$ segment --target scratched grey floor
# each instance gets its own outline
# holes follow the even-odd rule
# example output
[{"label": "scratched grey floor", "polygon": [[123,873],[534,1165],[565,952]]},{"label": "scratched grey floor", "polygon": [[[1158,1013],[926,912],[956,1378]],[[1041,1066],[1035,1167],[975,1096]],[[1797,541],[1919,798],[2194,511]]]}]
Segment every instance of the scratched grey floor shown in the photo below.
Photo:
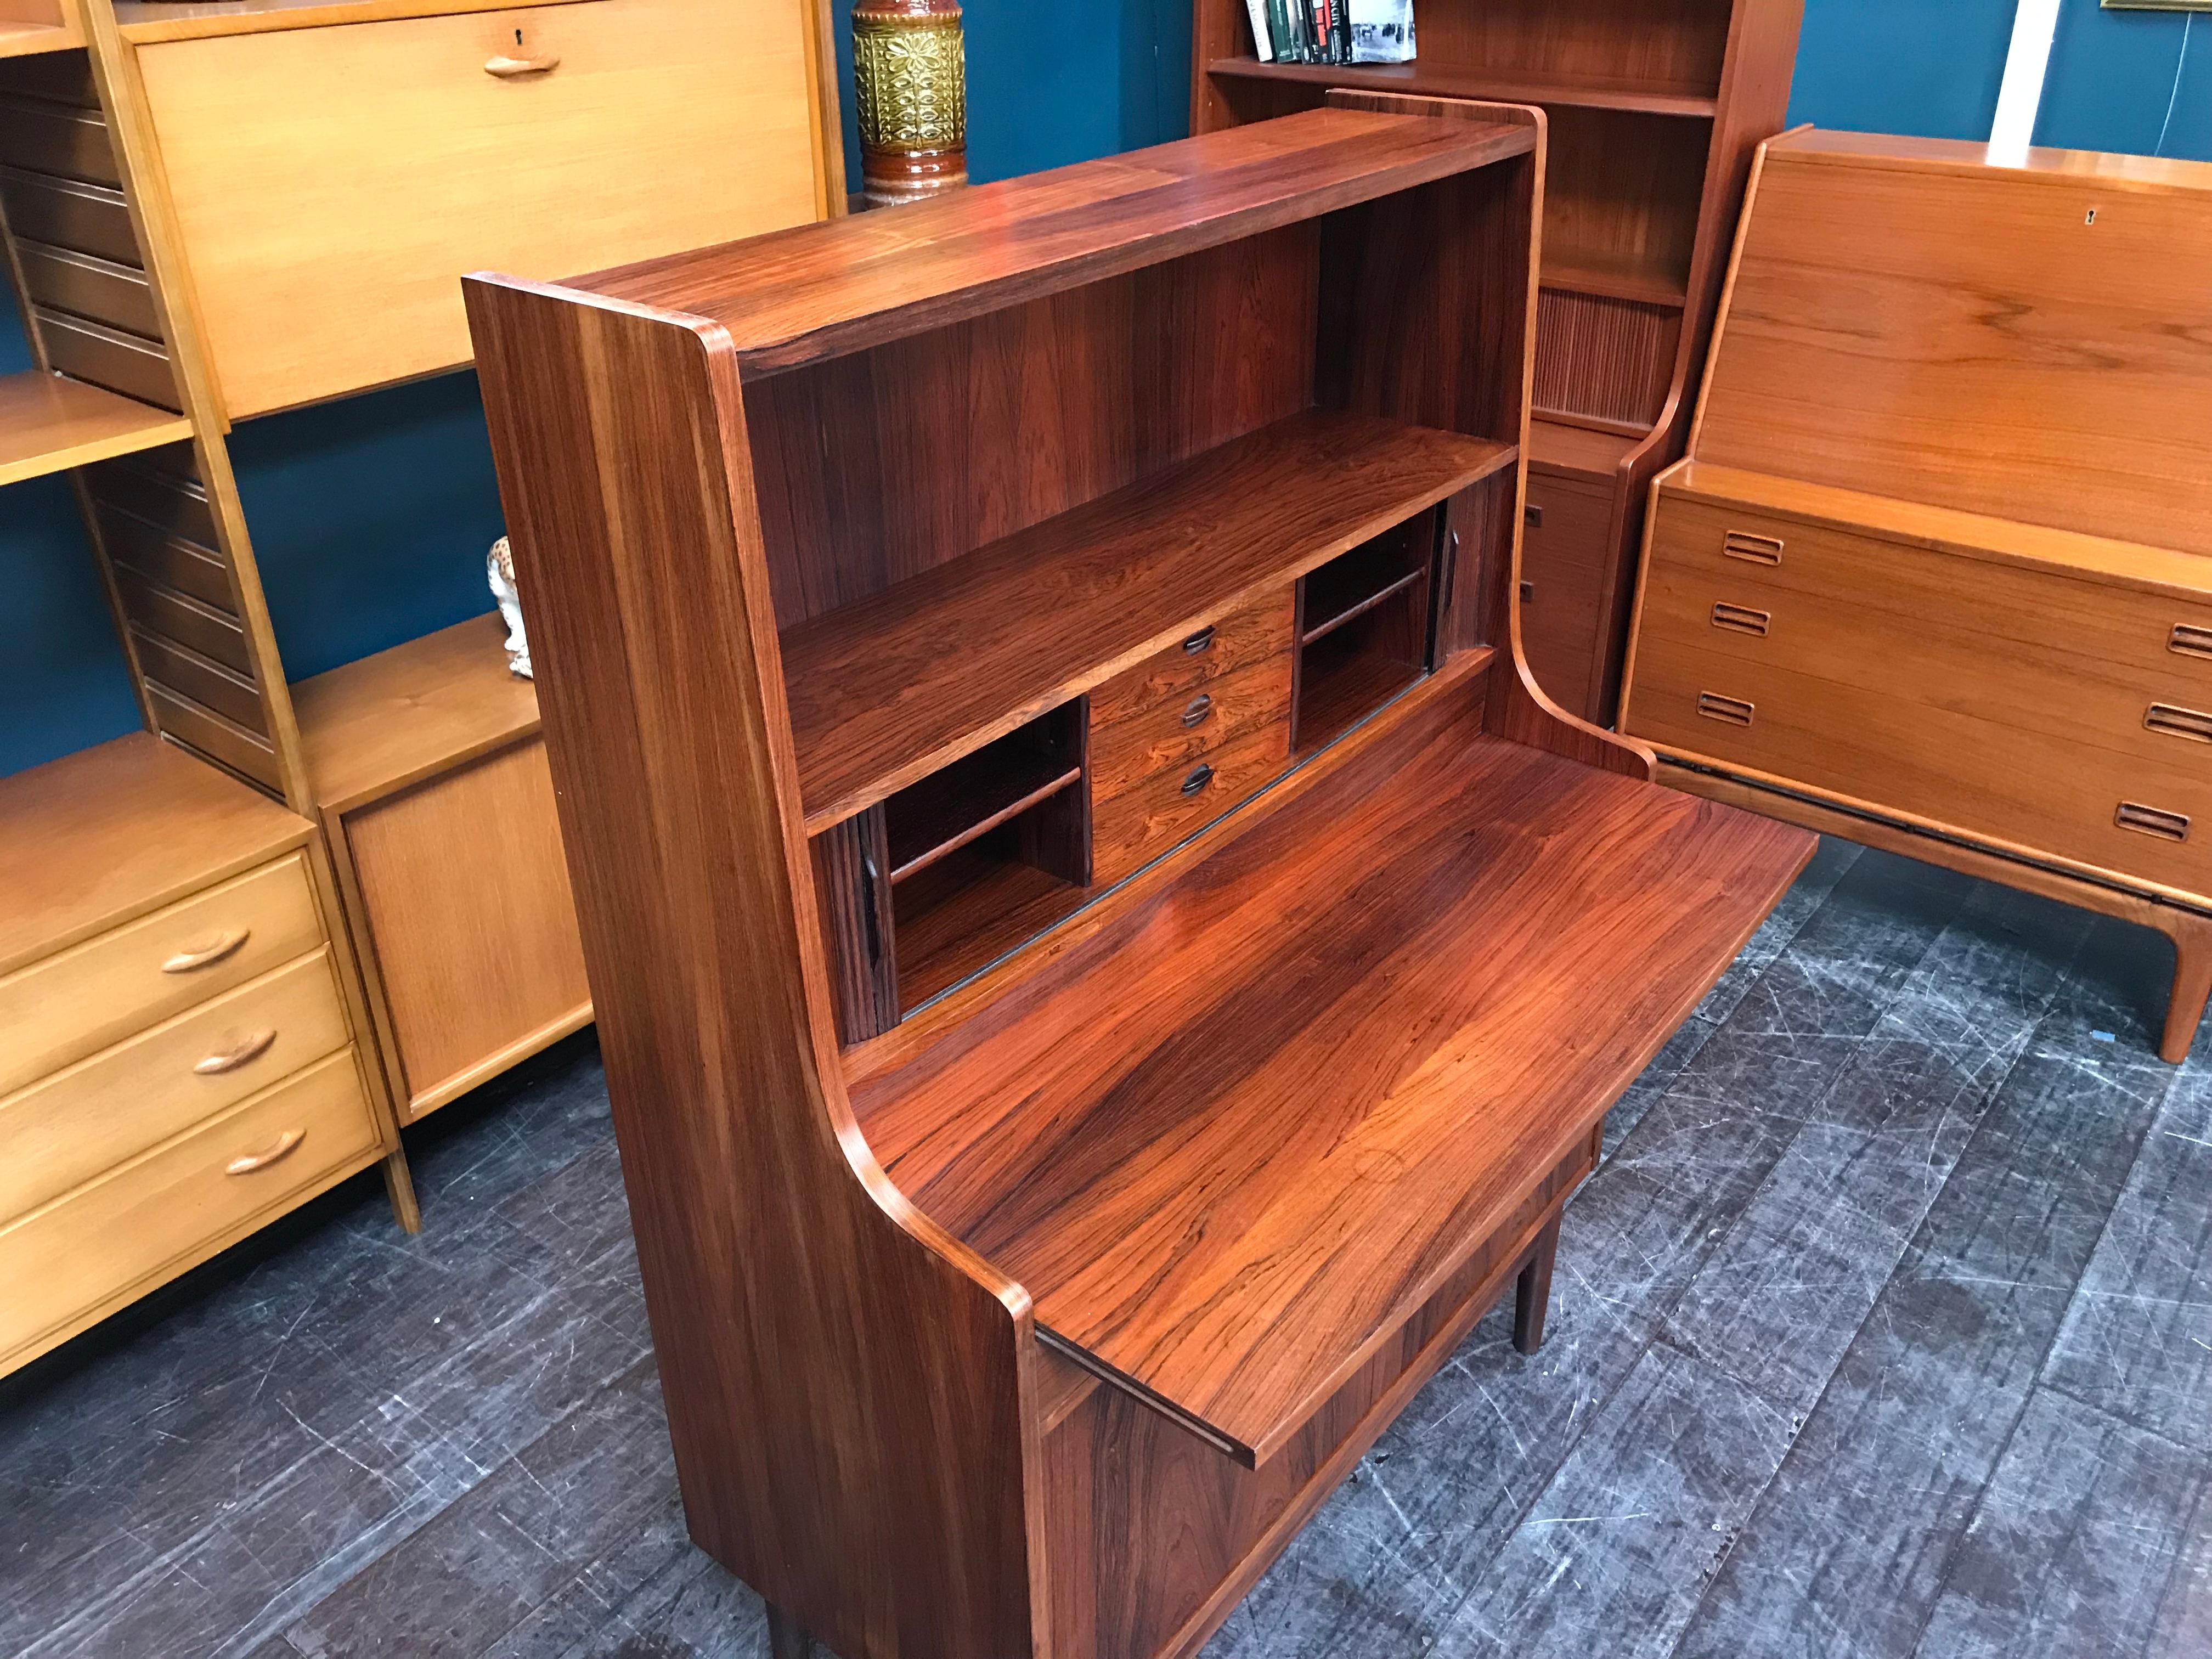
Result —
[{"label": "scratched grey floor", "polygon": [[[2165,952],[2149,935],[1903,862],[1832,845],[1613,1119],[1607,1164],[1568,1212],[1549,1347],[1523,1362],[1486,1321],[1224,1629],[1206,1659],[1676,1656],[1689,1659],[2203,1656],[2212,1651],[2212,1040],[2178,1072],[2147,1050]],[[0,1387],[0,1652],[283,1659],[356,1655],[749,1658],[765,1650],[759,1602],[684,1542],[594,1051],[580,1039],[432,1122],[414,1143],[429,1231],[402,1239],[365,1180]]]}]

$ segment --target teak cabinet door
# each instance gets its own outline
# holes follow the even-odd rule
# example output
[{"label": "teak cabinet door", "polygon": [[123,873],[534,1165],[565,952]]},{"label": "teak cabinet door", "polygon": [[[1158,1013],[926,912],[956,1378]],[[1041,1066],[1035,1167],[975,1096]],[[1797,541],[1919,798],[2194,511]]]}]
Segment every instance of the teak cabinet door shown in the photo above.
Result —
[{"label": "teak cabinet door", "polygon": [[394,1055],[402,1119],[412,1121],[589,1020],[592,1012],[575,911],[563,856],[544,743],[535,738],[344,815],[344,852],[367,924],[367,951],[378,981],[388,1054]]},{"label": "teak cabinet door", "polygon": [[547,279],[782,228],[816,217],[821,206],[802,6],[794,0],[585,0],[575,3],[156,42],[137,52],[163,167],[216,378],[229,415],[242,417],[467,363],[471,354],[459,277],[479,268]]}]

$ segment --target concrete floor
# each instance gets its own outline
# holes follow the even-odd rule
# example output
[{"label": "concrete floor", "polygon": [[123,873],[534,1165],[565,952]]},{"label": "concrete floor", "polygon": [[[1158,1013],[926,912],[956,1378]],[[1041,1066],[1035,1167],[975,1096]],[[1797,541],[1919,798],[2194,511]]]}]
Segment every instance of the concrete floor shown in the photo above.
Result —
[{"label": "concrete floor", "polygon": [[[1566,1212],[1547,1348],[1523,1361],[1493,1313],[1231,1619],[1206,1659],[1681,1656],[1683,1659],[2143,1656],[2212,1654],[2212,1039],[2178,1072],[2149,1051],[2168,955],[2154,936],[1906,862],[1830,844],[1708,1001],[1614,1113],[1605,1165]],[[428,1231],[411,1240],[392,1229],[374,1176],[359,1180],[0,1385],[0,1654],[137,1656],[739,1656],[766,1651],[760,1602],[684,1540],[597,1058],[588,1035],[562,1045],[410,1135]]]}]

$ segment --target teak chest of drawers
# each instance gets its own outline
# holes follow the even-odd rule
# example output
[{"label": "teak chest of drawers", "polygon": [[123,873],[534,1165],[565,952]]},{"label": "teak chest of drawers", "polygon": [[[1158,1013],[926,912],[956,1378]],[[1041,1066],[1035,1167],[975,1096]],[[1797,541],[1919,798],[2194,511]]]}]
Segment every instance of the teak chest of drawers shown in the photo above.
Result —
[{"label": "teak chest of drawers", "polygon": [[1654,787],[1650,754],[1560,715],[1528,682],[1514,616],[1545,125],[1533,109],[1339,94],[1326,110],[556,286],[472,277],[468,305],[538,665],[545,733],[691,1534],[770,1599],[779,1652],[815,1631],[844,1659],[1146,1659],[1190,1654],[1508,1285],[1524,1351],[1538,1344],[1560,1207],[1592,1164],[1605,1109],[1723,968],[1811,850],[1805,832]]},{"label": "teak chest of drawers", "polygon": [[311,853],[309,824],[155,738],[142,734],[18,775],[0,787],[0,870],[40,898],[10,905],[0,933],[0,1371],[4,1373],[393,1149],[392,1129],[365,1085]]},{"label": "teak chest of drawers", "polygon": [[2212,167],[2046,152],[2006,167],[1970,146],[1804,132],[1772,142],[1759,163],[1691,457],[1656,483],[1623,726],[1667,757],[1670,781],[2156,927],[2175,939],[2178,975],[2161,1048],[2183,1059],[2212,988],[2212,358],[2180,344],[2212,331]]}]

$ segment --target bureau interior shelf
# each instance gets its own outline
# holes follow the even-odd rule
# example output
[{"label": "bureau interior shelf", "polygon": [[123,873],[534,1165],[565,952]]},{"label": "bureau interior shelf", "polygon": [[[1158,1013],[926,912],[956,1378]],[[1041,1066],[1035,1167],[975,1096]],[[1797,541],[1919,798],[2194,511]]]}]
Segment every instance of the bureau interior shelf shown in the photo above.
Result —
[{"label": "bureau interior shelf", "polygon": [[1513,462],[1516,447],[1368,416],[1310,409],[896,585],[877,595],[782,630],[782,652],[808,833],[818,833],[1222,617]]},{"label": "bureau interior shelf", "polygon": [[1207,72],[1222,78],[1297,83],[1518,103],[1572,106],[1701,120],[1711,120],[1718,106],[1715,95],[1692,88],[1643,86],[1626,82],[1561,80],[1412,63],[1399,64],[1298,64],[1237,57],[1212,60]]},{"label": "bureau interior shelf", "polygon": [[1687,303],[1687,283],[1683,273],[1657,269],[1637,259],[1607,258],[1601,254],[1576,252],[1546,258],[1540,276],[1540,286],[1547,289],[1677,308]]},{"label": "bureau interior shelf", "polygon": [[[1739,946],[1802,864],[1808,845],[1798,833],[1483,734],[1479,702],[1445,694],[1405,716],[1407,728],[1266,798],[1212,851],[1130,911],[1067,949],[1018,994],[860,1068],[853,1103],[873,1152],[915,1206],[1030,1291],[1039,1326],[1201,1426],[1243,1462],[1265,1462],[1575,1146],[1697,1001],[1716,962]],[[1442,1022],[1452,1034],[1404,1071],[1376,1033]]]},{"label": "bureau interior shelf", "polygon": [[1533,414],[1529,429],[1529,460],[1532,467],[1579,475],[1598,483],[1611,486],[1628,453],[1648,439],[1649,432],[1624,433],[1604,430],[1570,421],[1547,419],[1541,412]]},{"label": "bureau interior shelf", "polygon": [[994,764],[989,751],[978,751],[902,793],[901,800],[915,798],[908,817],[894,817],[890,848],[892,883],[904,881],[1015,817],[1081,781],[1081,766],[1064,767],[1057,761],[1039,757],[1028,768],[1012,771]]},{"label": "bureau interior shelf", "polygon": [[183,416],[137,402],[96,386],[33,368],[0,377],[0,485],[55,472],[191,438],[191,424]]},{"label": "bureau interior shelf", "polygon": [[0,17],[0,58],[62,51],[82,45],[82,38],[72,30],[58,25],[16,21]]}]

